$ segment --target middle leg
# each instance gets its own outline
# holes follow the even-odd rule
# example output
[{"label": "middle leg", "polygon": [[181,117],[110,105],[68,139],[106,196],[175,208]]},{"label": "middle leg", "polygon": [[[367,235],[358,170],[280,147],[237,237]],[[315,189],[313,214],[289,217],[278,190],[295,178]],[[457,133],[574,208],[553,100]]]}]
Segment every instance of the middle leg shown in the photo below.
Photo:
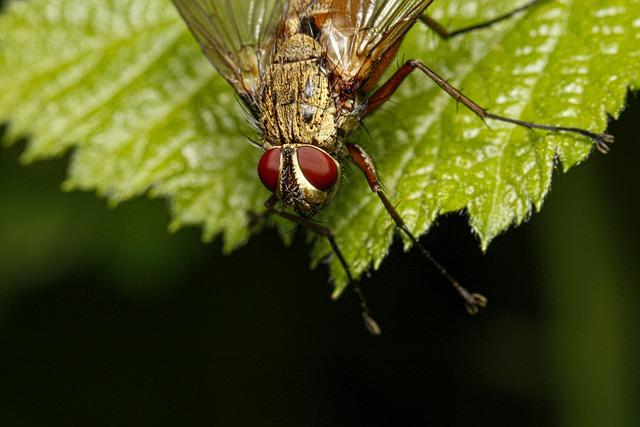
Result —
[{"label": "middle leg", "polygon": [[352,160],[356,165],[364,174],[372,191],[377,194],[398,228],[404,233],[419,250],[423,256],[431,262],[436,268],[450,283],[457,292],[463,299],[467,310],[470,314],[474,315],[478,313],[480,309],[486,306],[487,300],[484,296],[476,293],[471,293],[465,288],[454,278],[447,271],[418,240],[408,228],[400,215],[384,193],[380,184],[375,167],[371,158],[360,146],[353,144],[347,144],[348,151]]},{"label": "middle leg", "polygon": [[532,129],[540,129],[555,132],[573,133],[588,137],[594,141],[597,149],[603,153],[608,153],[610,144],[614,142],[613,136],[605,133],[596,133],[582,128],[550,125],[525,121],[491,113],[466,96],[459,90],[450,84],[435,72],[419,61],[413,60],[408,60],[370,97],[364,112],[364,116],[371,114],[384,104],[393,94],[411,72],[417,69],[425,74],[453,98],[464,105],[483,120],[488,119],[505,122]]},{"label": "middle leg", "polygon": [[311,221],[307,218],[302,217],[282,210],[277,207],[278,197],[274,195],[269,198],[265,204],[266,214],[275,214],[285,219],[303,227],[313,232],[322,237],[326,238],[334,253],[338,259],[346,274],[350,285],[352,285],[355,292],[360,302],[362,318],[364,324],[366,328],[371,334],[376,336],[381,334],[381,330],[377,323],[372,317],[365,297],[357,281],[353,278],[348,265],[334,238],[333,234],[329,229]]}]

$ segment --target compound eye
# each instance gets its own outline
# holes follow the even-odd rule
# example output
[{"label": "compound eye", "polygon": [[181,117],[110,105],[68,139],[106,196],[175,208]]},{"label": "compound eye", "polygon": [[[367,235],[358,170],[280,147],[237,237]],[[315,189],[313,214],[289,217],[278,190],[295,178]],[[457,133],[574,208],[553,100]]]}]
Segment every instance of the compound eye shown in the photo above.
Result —
[{"label": "compound eye", "polygon": [[306,179],[317,189],[325,192],[331,189],[336,183],[340,174],[335,160],[325,152],[313,146],[305,146],[297,149],[298,164]]},{"label": "compound eye", "polygon": [[275,193],[278,186],[279,175],[281,159],[281,148],[272,148],[265,152],[261,158],[258,165],[258,174],[261,181],[266,188]]}]

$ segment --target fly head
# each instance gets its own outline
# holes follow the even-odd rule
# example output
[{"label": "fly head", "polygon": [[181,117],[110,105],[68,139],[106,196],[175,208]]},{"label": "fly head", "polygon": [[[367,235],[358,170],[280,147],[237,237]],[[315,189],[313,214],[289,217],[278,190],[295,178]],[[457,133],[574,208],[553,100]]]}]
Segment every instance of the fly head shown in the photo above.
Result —
[{"label": "fly head", "polygon": [[286,144],[270,148],[263,155],[258,164],[258,175],[265,187],[275,194],[288,206],[303,216],[312,216],[332,200],[337,190],[341,174],[341,167],[337,160],[321,148],[306,144]]}]

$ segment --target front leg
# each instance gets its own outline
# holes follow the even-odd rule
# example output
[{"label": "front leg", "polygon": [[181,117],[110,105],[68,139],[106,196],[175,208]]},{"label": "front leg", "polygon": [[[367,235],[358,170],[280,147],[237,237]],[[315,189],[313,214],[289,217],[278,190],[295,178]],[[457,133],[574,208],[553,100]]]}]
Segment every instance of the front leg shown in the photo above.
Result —
[{"label": "front leg", "polygon": [[418,240],[407,227],[399,213],[391,203],[383,191],[379,181],[375,167],[371,158],[360,146],[353,144],[347,144],[348,151],[352,160],[356,165],[364,174],[372,191],[377,194],[398,228],[404,233],[419,250],[424,257],[430,261],[443,276],[447,279],[457,292],[463,299],[468,312],[473,315],[477,314],[481,308],[486,307],[487,299],[483,296],[476,293],[471,293],[461,285],[448,272],[431,254]]},{"label": "front leg", "polygon": [[274,194],[265,203],[266,214],[275,214],[285,219],[303,227],[313,232],[322,237],[326,238],[338,260],[344,269],[348,279],[349,284],[353,286],[354,291],[359,299],[360,303],[363,322],[368,331],[373,335],[381,335],[381,330],[377,323],[372,317],[364,294],[358,284],[353,278],[348,265],[341,251],[340,250],[330,229],[313,222],[309,219],[282,210],[277,207],[279,200]]}]

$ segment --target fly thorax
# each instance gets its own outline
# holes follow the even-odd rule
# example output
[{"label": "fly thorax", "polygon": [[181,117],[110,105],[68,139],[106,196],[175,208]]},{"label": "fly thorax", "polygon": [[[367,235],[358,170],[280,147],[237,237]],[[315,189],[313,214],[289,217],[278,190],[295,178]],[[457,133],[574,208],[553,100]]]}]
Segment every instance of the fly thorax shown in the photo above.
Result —
[{"label": "fly thorax", "polygon": [[264,77],[261,89],[260,110],[260,123],[264,131],[264,138],[273,145],[286,144],[308,144],[317,146],[331,153],[337,151],[337,133],[338,119],[327,70],[322,67],[322,48],[312,37],[302,34],[296,34],[278,45],[272,64]]}]

